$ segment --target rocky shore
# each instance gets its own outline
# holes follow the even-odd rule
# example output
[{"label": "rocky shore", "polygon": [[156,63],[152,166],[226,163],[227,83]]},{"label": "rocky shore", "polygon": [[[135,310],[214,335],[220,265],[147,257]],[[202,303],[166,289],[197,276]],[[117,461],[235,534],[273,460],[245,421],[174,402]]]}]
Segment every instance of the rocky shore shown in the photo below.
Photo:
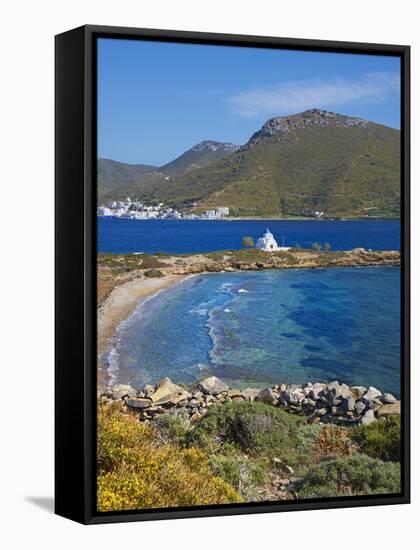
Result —
[{"label": "rocky shore", "polygon": [[147,384],[139,389],[120,384],[99,394],[99,401],[103,404],[121,405],[121,409],[137,415],[140,421],[149,422],[162,413],[178,416],[180,414],[187,415],[192,423],[205,416],[210,407],[232,402],[259,401],[295,415],[305,416],[308,423],[334,424],[341,426],[354,426],[370,424],[378,419],[400,413],[400,402],[391,393],[384,393],[374,387],[354,386],[350,387],[337,381],[326,383],[319,382],[302,384],[277,384],[263,389],[249,388],[242,390],[233,389],[221,380],[213,376],[187,386],[176,385],[168,378],[164,378],[155,386]]}]

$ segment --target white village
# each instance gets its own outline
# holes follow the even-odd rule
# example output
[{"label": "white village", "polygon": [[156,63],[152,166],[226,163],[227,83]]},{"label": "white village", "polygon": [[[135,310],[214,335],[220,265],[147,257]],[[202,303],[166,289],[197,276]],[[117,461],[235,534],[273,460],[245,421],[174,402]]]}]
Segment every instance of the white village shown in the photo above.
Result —
[{"label": "white village", "polygon": [[196,214],[177,211],[179,210],[167,206],[162,202],[152,205],[146,205],[140,202],[131,200],[128,196],[125,200],[113,201],[105,205],[97,207],[97,215],[101,217],[108,217],[134,219],[140,220],[155,219],[168,219],[177,220],[181,219],[196,220],[220,220],[228,218],[230,211],[228,207],[222,206]]}]

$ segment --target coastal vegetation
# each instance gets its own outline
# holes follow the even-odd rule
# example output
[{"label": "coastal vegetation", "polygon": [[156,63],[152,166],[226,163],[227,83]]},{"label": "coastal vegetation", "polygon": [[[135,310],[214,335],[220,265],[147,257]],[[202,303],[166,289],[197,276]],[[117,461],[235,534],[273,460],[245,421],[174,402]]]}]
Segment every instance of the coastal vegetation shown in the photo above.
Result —
[{"label": "coastal vegetation", "polygon": [[206,457],[202,451],[193,447],[181,449],[176,445],[160,441],[157,430],[153,427],[140,423],[134,416],[120,413],[117,407],[99,406],[97,432],[98,441],[97,460],[97,496],[98,510],[103,512],[108,511],[142,509],[161,507],[186,506],[212,504],[224,504],[242,501],[241,497],[229,484],[213,474]]},{"label": "coastal vegetation", "polygon": [[[100,397],[98,403],[98,504],[100,511],[273,500],[282,500],[396,493],[400,491],[400,467],[399,463],[400,425],[398,414],[381,417],[375,422],[344,426],[323,422],[312,423],[308,414],[294,414],[291,408],[283,409],[260,400],[269,397],[265,390],[250,401],[243,401],[239,392],[221,393],[227,397],[217,400],[215,392],[223,388],[221,380],[209,379],[197,387],[212,393],[205,394],[206,413],[197,414],[198,409],[183,405],[189,388],[175,385],[165,378],[155,389],[148,385],[140,394],[150,396],[136,399],[130,386],[116,386],[112,398]],[[198,391],[191,398],[191,404],[200,400]],[[162,405],[152,405],[153,394]],[[250,390],[243,395],[251,396]]]},{"label": "coastal vegetation", "polygon": [[248,236],[244,236],[242,240],[242,246],[245,247],[253,247],[254,245],[254,240],[252,237]]}]

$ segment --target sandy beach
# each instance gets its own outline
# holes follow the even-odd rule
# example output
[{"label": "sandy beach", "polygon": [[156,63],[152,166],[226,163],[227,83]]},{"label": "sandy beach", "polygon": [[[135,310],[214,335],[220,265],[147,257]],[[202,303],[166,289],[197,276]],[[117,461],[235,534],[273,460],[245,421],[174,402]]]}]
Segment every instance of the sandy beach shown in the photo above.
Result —
[{"label": "sandy beach", "polygon": [[107,298],[98,309],[97,344],[98,387],[106,386],[106,373],[103,368],[103,356],[112,341],[113,336],[118,325],[131,314],[140,302],[144,299],[185,279],[189,275],[168,275],[162,278],[149,278],[139,277],[115,287]]}]

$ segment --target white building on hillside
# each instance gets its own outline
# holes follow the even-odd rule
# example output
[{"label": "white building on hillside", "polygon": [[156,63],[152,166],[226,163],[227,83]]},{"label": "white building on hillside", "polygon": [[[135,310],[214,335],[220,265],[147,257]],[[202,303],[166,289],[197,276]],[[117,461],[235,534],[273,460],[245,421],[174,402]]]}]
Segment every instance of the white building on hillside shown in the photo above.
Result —
[{"label": "white building on hillside", "polygon": [[283,246],[279,247],[276,240],[274,238],[273,234],[267,228],[263,236],[258,239],[255,247],[267,252],[286,251],[290,249],[290,247],[284,247],[284,237],[283,240]]}]

